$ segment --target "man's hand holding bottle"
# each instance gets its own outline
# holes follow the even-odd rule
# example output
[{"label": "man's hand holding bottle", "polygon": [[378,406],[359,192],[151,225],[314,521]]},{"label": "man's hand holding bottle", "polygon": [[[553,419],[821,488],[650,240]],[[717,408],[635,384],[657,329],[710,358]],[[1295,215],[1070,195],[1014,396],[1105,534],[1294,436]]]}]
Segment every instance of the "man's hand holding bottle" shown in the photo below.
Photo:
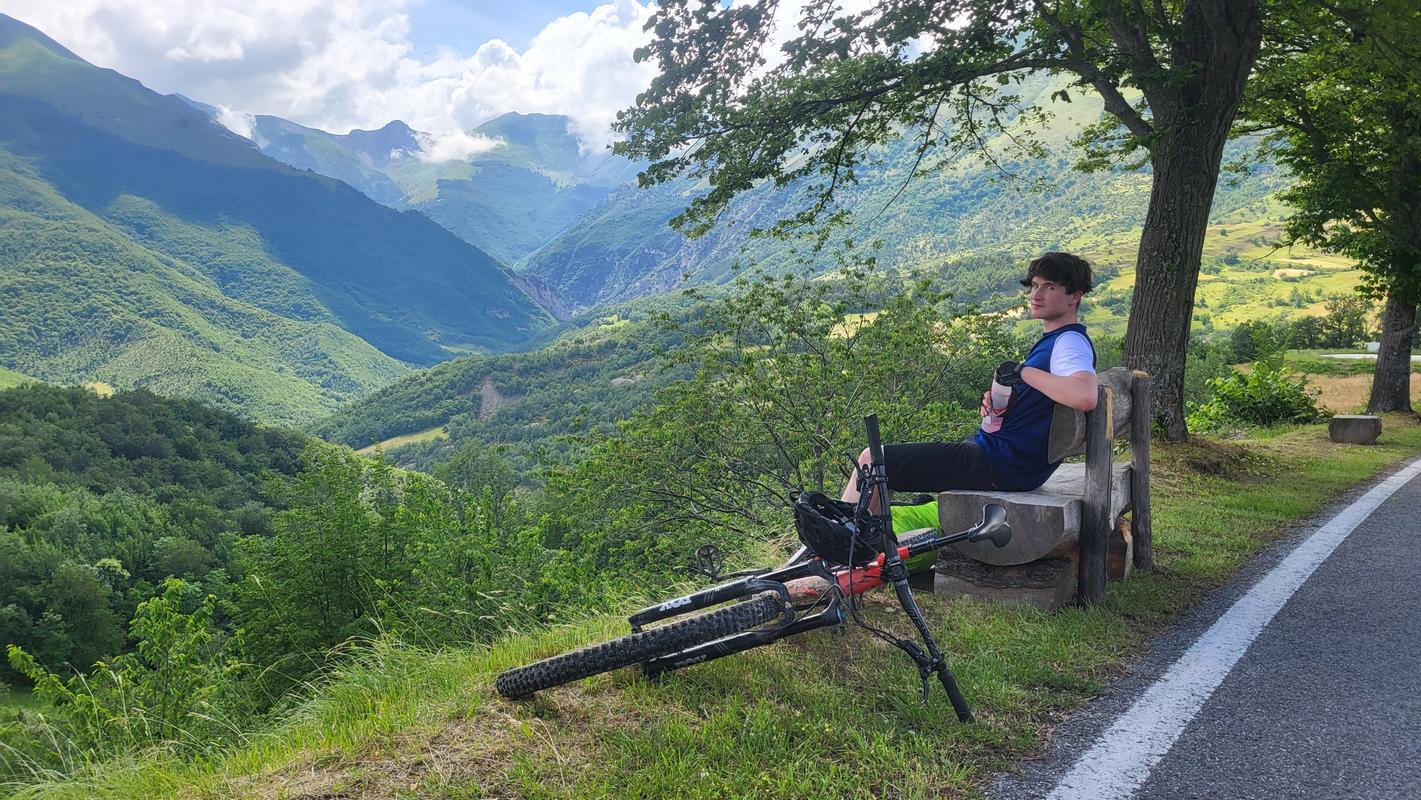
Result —
[{"label": "man's hand holding bottle", "polygon": [[989,433],[997,432],[1001,427],[1003,417],[1009,409],[1014,388],[1021,380],[1022,363],[1013,361],[1002,362],[996,371],[991,389],[984,393],[983,404],[980,412],[983,417],[982,429]]}]

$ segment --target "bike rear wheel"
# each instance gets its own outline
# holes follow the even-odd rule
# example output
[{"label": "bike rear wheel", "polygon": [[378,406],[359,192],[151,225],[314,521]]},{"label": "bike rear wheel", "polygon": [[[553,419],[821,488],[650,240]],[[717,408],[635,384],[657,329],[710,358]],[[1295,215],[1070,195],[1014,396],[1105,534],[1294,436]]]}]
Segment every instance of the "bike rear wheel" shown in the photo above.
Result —
[{"label": "bike rear wheel", "polygon": [[612,640],[507,670],[498,676],[494,687],[503,696],[512,699],[528,697],[538,691],[678,652],[692,646],[720,639],[769,622],[784,613],[784,604],[776,592],[765,592],[745,601]]}]

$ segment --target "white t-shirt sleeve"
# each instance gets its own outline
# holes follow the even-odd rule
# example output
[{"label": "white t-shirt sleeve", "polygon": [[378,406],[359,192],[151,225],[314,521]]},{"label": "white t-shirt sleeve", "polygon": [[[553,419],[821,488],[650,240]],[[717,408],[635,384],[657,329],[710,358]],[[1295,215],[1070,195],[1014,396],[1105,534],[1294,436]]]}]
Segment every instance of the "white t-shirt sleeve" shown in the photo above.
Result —
[{"label": "white t-shirt sleeve", "polygon": [[1090,344],[1083,335],[1075,331],[1068,331],[1060,335],[1053,344],[1049,373],[1060,376],[1067,376],[1080,372],[1095,373],[1093,353]]}]

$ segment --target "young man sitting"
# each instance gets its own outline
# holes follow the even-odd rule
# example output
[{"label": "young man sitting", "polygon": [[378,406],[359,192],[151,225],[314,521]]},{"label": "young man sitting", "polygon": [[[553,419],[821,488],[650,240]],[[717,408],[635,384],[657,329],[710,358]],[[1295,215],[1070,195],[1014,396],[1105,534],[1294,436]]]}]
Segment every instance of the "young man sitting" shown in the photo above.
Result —
[{"label": "young man sitting", "polygon": [[[1047,447],[1054,404],[1059,403],[1085,412],[1095,408],[1098,387],[1093,346],[1079,318],[1079,306],[1084,293],[1092,288],[1091,268],[1084,259],[1065,253],[1050,252],[1030,262],[1027,276],[1020,282],[1027,288],[1031,316],[1043,323],[1043,334],[1021,362],[1007,362],[996,373],[1000,383],[1015,381],[1010,405],[1001,418],[1000,428],[990,432],[985,427],[961,442],[939,442],[884,445],[885,472],[890,490],[909,492],[936,492],[954,489],[991,489],[1026,491],[1037,488],[1049,478],[1059,464],[1047,462]],[[854,503],[860,497],[856,480],[851,477],[841,499]],[[984,419],[993,411],[988,391],[981,409]],[[859,464],[868,464],[871,456],[866,448],[859,457]]]}]

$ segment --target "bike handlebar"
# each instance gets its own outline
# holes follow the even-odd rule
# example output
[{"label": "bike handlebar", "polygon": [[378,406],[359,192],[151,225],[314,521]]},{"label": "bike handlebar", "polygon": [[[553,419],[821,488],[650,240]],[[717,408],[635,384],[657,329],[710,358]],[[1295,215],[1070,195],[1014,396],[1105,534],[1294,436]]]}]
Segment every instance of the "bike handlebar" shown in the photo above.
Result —
[{"label": "bike handlebar", "polygon": [[881,443],[878,422],[876,414],[870,414],[865,417],[865,424],[867,431],[871,456],[875,462],[881,461]]}]

